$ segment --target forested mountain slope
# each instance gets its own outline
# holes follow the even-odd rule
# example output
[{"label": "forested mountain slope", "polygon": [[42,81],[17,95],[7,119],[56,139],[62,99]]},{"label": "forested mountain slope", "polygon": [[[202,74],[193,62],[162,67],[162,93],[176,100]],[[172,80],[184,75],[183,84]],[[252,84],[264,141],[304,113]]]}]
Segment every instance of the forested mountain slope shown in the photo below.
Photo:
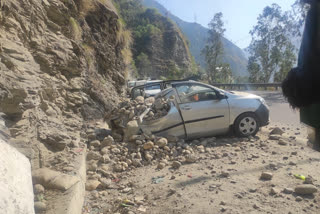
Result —
[{"label": "forested mountain slope", "polygon": [[[207,38],[208,33],[208,29],[200,25],[201,24],[186,22],[172,14],[165,8],[155,0],[141,0],[146,7],[155,8],[162,14],[169,17],[172,20],[179,26],[183,33],[190,42],[190,50],[196,61],[198,63],[204,68],[205,66],[205,61],[204,56],[201,55],[201,51],[205,46]],[[236,76],[248,76],[247,67],[247,59],[245,55],[241,49],[225,38],[223,38],[224,50],[224,62],[229,63],[233,73]]]}]

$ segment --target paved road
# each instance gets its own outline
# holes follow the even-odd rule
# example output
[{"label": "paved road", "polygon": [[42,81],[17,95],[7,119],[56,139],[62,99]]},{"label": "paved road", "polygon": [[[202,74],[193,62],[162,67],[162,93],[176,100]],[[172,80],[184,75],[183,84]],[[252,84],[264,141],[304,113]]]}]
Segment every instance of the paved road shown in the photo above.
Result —
[{"label": "paved road", "polygon": [[295,110],[291,108],[289,104],[283,96],[281,91],[248,91],[248,93],[252,93],[262,97],[266,100],[267,103],[270,108],[270,118],[271,122],[269,126],[264,128],[268,130],[270,126],[271,127],[277,126],[287,130],[289,135],[298,136],[302,139],[306,139],[308,135],[308,131],[306,126],[304,124],[300,123],[300,119],[299,110]]},{"label": "paved road", "polygon": [[293,110],[285,99],[280,91],[273,92],[269,91],[248,91],[248,93],[252,93],[260,96],[264,98],[269,106],[270,108],[270,117],[271,121],[277,123],[281,123],[285,125],[300,125],[300,123],[299,110]]}]

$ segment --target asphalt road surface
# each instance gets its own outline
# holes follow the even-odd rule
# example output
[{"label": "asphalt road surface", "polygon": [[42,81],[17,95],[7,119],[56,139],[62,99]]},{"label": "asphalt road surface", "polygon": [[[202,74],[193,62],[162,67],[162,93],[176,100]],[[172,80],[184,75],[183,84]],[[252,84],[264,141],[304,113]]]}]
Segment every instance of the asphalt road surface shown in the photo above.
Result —
[{"label": "asphalt road surface", "polygon": [[283,96],[281,91],[248,91],[248,93],[252,93],[262,97],[266,100],[267,103],[270,108],[270,116],[271,122],[277,123],[281,123],[287,125],[301,125],[300,122],[299,110],[297,108],[296,110],[292,109],[288,102],[286,100]]}]

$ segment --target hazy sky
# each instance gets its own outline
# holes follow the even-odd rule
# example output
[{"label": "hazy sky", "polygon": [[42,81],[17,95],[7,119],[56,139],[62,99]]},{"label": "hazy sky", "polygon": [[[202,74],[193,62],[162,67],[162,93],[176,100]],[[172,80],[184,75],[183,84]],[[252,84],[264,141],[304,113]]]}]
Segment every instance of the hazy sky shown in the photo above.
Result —
[{"label": "hazy sky", "polygon": [[273,3],[277,3],[282,7],[283,11],[290,9],[295,0],[225,0],[156,0],[163,5],[173,14],[186,21],[194,22],[196,17],[197,23],[207,27],[209,22],[217,12],[222,12],[224,16],[225,27],[226,29],[225,37],[232,41],[241,48],[246,48],[249,44],[251,40],[249,32],[257,22],[258,15],[262,12],[263,8]]}]

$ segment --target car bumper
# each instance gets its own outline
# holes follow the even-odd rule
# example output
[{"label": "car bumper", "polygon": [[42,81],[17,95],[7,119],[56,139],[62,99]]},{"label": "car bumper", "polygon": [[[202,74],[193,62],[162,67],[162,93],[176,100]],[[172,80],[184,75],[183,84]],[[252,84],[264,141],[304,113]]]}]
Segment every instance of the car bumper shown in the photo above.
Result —
[{"label": "car bumper", "polygon": [[264,126],[268,125],[270,121],[269,118],[269,109],[266,105],[262,104],[261,104],[257,110],[255,111],[257,112],[255,112],[258,117],[260,124],[260,126]]}]

